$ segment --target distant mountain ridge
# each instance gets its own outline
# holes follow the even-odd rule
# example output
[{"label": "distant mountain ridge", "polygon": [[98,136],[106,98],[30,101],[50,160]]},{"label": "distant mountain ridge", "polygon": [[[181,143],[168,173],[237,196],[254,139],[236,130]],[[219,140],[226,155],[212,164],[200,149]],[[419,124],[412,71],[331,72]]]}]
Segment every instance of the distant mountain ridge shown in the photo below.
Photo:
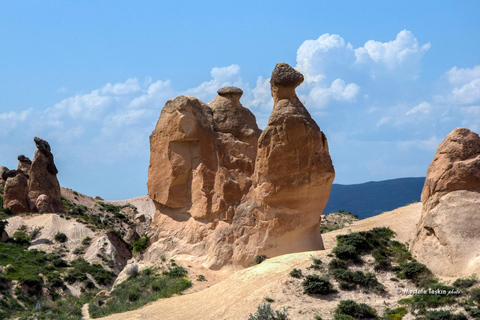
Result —
[{"label": "distant mountain ridge", "polygon": [[411,178],[402,178],[380,181],[373,181],[360,184],[345,185],[339,184],[333,184],[331,190],[329,200],[323,212],[325,214],[342,210],[356,214],[362,219],[374,216],[386,211],[392,210],[410,203],[420,201],[421,192],[425,181],[425,177],[413,177]]}]

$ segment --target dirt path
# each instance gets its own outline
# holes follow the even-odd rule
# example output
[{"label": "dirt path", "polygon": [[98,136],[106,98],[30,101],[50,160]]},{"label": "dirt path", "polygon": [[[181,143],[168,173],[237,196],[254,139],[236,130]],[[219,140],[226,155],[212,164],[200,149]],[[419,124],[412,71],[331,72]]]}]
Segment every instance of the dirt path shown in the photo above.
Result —
[{"label": "dirt path", "polygon": [[91,319],[89,313],[89,304],[87,303],[82,306],[82,320],[85,319]]}]

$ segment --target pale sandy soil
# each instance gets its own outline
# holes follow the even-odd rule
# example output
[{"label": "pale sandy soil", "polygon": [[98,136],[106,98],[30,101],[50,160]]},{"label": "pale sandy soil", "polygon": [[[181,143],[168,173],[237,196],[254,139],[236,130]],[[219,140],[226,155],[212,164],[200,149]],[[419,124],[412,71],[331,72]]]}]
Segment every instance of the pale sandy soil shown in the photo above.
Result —
[{"label": "pale sandy soil", "polygon": [[[335,294],[326,297],[318,296],[310,296],[303,294],[300,284],[301,280],[290,277],[289,272],[294,268],[305,270],[311,263],[311,256],[321,257],[325,265],[330,258],[326,256],[335,245],[335,236],[353,231],[369,230],[375,227],[388,226],[397,233],[396,239],[402,242],[410,240],[421,213],[421,203],[416,203],[381,215],[356,222],[347,228],[331,232],[323,235],[327,250],[290,254],[268,259],[260,265],[244,269],[236,272],[226,279],[202,290],[154,302],[138,310],[110,316],[102,319],[160,319],[164,320],[217,319],[248,319],[249,315],[255,312],[259,304],[265,303],[265,297],[273,299],[272,307],[276,309],[286,308],[290,319],[312,319],[316,315],[320,315],[324,320],[333,318],[333,310],[341,299],[354,299],[358,302],[364,302],[376,308],[381,315],[387,306],[394,307],[396,301],[401,298],[395,292],[398,284],[390,281],[391,273],[378,274],[378,280],[386,286],[386,293],[382,295],[371,294],[361,294],[361,291],[339,291]],[[367,262],[367,268],[371,265]],[[405,319],[409,319],[410,314]]]}]

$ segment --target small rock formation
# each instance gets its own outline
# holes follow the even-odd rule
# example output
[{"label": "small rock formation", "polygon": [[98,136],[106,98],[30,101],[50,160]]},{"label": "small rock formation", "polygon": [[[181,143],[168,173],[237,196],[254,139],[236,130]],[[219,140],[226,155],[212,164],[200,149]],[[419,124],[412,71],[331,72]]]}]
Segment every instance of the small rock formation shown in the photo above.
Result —
[{"label": "small rock formation", "polygon": [[20,213],[29,212],[28,185],[28,176],[21,170],[10,170],[3,173],[2,178],[6,181],[4,191],[4,196],[3,207],[8,208],[15,214]]},{"label": "small rock formation", "polygon": [[154,243],[144,255],[144,259],[152,261],[159,258],[164,253],[189,255],[208,268],[218,269],[228,264],[248,266],[258,254],[273,255],[324,248],[320,233],[320,216],[327,202],[334,176],[334,171],[325,136],[295,94],[295,89],[303,80],[303,76],[286,64],[278,64],[272,74],[271,83],[274,106],[267,128],[262,132],[257,126],[255,116],[239,102],[243,91],[235,87],[225,87],[218,90],[218,96],[208,105],[191,96],[180,96],[167,102],[150,137],[151,152],[149,170],[148,187],[149,195],[155,204],[156,212],[152,222],[150,236]]},{"label": "small rock formation", "polygon": [[6,167],[2,166],[0,166],[0,186],[5,186],[6,179],[5,181],[3,178],[3,173],[7,171],[8,171],[10,170]]},{"label": "small rock formation", "polygon": [[480,213],[480,139],[479,135],[467,129],[457,128],[450,133],[437,148],[436,154],[428,169],[425,183],[421,197],[423,205],[421,219],[416,228],[416,234],[411,247],[412,253],[419,261],[424,263],[436,274],[442,276],[462,276],[480,272],[480,221],[479,217]]},{"label": "small rock formation", "polygon": [[32,161],[27,157],[23,155],[19,155],[18,158],[18,163],[17,170],[22,170],[25,174],[29,175],[30,168],[31,168]]},{"label": "small rock formation", "polygon": [[37,148],[31,165],[30,174],[30,178],[28,184],[28,194],[31,210],[35,212],[43,212],[56,213],[65,212],[65,210],[61,200],[60,186],[56,176],[58,171],[54,163],[54,159],[48,142],[35,136],[34,140]]},{"label": "small rock formation", "polygon": [[4,208],[9,208],[14,214],[25,212],[43,212],[58,213],[65,212],[61,199],[60,187],[56,175],[58,172],[48,142],[35,136],[34,140],[37,147],[33,161],[23,155],[18,156],[19,163],[17,170],[3,170],[2,178],[5,182],[4,199]]}]

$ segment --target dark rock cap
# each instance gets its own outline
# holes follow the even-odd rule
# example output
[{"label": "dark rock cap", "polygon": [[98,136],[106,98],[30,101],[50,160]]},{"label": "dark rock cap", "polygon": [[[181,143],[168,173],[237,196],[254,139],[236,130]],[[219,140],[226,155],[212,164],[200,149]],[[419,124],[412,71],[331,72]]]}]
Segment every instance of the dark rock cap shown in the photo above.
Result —
[{"label": "dark rock cap", "polygon": [[51,155],[51,149],[49,143],[45,140],[42,139],[38,137],[34,137],[34,141],[35,143],[37,148],[43,153],[48,156],[50,153]]},{"label": "dark rock cap", "polygon": [[302,74],[293,68],[289,65],[285,63],[277,63],[274,70],[272,72],[271,79],[270,81],[272,85],[286,87],[296,87],[301,84],[305,80]]},{"label": "dark rock cap", "polygon": [[32,162],[29,158],[24,155],[20,155],[17,157],[18,161],[19,161],[23,163],[31,164]]},{"label": "dark rock cap", "polygon": [[232,86],[226,86],[228,87],[224,87],[218,90],[217,92],[220,96],[233,95],[238,95],[240,98],[243,94],[243,90],[240,89],[240,88]]}]

